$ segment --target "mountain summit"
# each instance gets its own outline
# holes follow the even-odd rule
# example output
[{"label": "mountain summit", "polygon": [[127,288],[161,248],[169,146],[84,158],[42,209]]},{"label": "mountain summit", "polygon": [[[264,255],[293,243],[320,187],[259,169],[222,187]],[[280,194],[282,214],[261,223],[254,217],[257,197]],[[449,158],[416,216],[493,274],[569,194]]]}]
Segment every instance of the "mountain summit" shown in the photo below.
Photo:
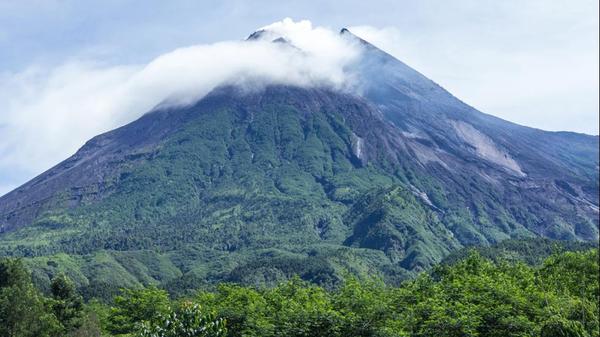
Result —
[{"label": "mountain summit", "polygon": [[[73,276],[80,285],[91,287],[135,285],[139,283],[212,282],[225,280],[254,284],[268,284],[296,274],[316,283],[333,284],[346,272],[362,275],[379,274],[394,283],[445,258],[452,251],[468,245],[486,245],[514,237],[543,237],[565,240],[598,241],[598,137],[566,132],[548,132],[521,126],[477,111],[407,65],[346,30],[342,29],[340,35],[357,43],[361,54],[350,66],[357,84],[351,88],[271,84],[252,91],[224,83],[192,105],[158,107],[128,125],[90,139],[76,154],[0,199],[0,250],[3,255],[29,256],[41,280],[61,270]],[[270,35],[267,40],[295,45],[284,36]],[[250,35],[249,42],[266,37],[262,30]]]}]

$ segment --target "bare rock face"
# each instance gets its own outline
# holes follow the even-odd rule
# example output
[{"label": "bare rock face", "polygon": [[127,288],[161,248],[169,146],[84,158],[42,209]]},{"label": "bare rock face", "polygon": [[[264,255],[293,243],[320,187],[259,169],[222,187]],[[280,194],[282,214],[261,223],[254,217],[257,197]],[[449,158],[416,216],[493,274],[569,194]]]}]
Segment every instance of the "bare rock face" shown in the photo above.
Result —
[{"label": "bare rock face", "polygon": [[[313,246],[335,255],[335,264],[346,260],[334,254],[353,254],[355,260],[370,266],[377,257],[379,271],[423,269],[444,258],[448,253],[465,245],[494,243],[511,237],[540,236],[558,239],[598,240],[598,137],[565,132],[548,132],[517,125],[475,110],[405,64],[360,39],[364,56],[353,66],[360,83],[358,92],[337,91],[333,89],[269,86],[259,91],[243,92],[233,87],[220,87],[192,106],[181,108],[158,108],[130,124],[91,139],[73,156],[0,199],[0,253],[16,255],[42,255],[63,252],[86,255],[100,250],[135,251],[154,248],[169,252],[178,263],[190,258],[206,263],[206,256],[220,256],[218,269],[237,264],[233,252],[262,252],[265,248],[302,252]],[[346,38],[358,39],[346,30],[341,31]]]},{"label": "bare rock face", "polygon": [[463,140],[468,147],[472,148],[476,155],[477,155],[482,159],[502,167],[518,176],[524,177],[526,174],[522,172],[521,168],[518,163],[514,160],[506,150],[500,148],[494,143],[492,139],[479,131],[471,125],[467,123],[459,121],[451,121],[458,137]]}]

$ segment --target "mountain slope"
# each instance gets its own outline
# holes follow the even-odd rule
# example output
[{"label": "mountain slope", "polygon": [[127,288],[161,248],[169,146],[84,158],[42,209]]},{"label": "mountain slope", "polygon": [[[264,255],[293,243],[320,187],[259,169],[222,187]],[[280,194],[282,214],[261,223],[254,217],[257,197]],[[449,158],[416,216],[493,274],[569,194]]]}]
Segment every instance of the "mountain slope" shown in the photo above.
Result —
[{"label": "mountain slope", "polygon": [[[453,191],[473,203],[477,201],[484,204],[491,200],[496,200],[505,205],[526,203],[527,207],[523,212],[540,215],[540,204],[546,209],[551,209],[556,217],[545,216],[529,222],[528,228],[539,234],[555,238],[580,238],[597,241],[598,224],[598,137],[566,132],[548,132],[521,126],[477,111],[456,98],[439,86],[416,71],[361,39],[366,54],[359,65],[363,86],[363,95],[380,109],[387,119],[400,129],[402,134],[414,141],[409,146],[417,161],[428,169],[431,175],[441,179],[446,187],[454,185],[464,186],[475,180],[480,192],[488,187],[494,192],[479,197],[472,189]],[[563,222],[577,225],[574,233],[564,233]],[[516,215],[520,223],[527,223],[526,215]],[[346,30],[342,30],[342,34],[356,38]],[[447,172],[438,174],[439,169]]]},{"label": "mountain slope", "polygon": [[[5,255],[44,256],[32,260],[43,275],[63,270],[80,275],[81,284],[89,286],[96,274],[90,266],[103,260],[105,270],[127,270],[131,275],[126,284],[144,283],[237,281],[247,283],[271,283],[298,273],[304,278],[323,284],[333,284],[347,272],[363,275],[378,273],[394,282],[444,259],[449,253],[465,245],[494,243],[511,237],[538,236],[560,239],[598,240],[598,137],[566,133],[553,133],[519,126],[474,110],[419,73],[362,40],[363,56],[354,66],[360,83],[356,91],[274,85],[248,92],[231,86],[219,87],[198,102],[188,107],[159,107],[130,124],[91,139],[75,155],[0,199],[0,254]],[[341,31],[346,38],[357,39],[346,30]],[[150,264],[152,260],[163,261],[160,268]],[[60,252],[75,256],[65,260]],[[105,283],[119,283],[117,277]]]}]

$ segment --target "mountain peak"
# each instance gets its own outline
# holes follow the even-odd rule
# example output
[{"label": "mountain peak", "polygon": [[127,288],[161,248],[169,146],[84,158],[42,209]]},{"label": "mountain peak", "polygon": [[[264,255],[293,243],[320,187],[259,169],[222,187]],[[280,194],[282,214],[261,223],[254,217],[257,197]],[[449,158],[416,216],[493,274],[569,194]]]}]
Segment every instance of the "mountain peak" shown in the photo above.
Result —
[{"label": "mountain peak", "polygon": [[286,37],[267,30],[262,29],[256,31],[249,35],[246,39],[246,41],[257,41],[262,40],[271,42],[276,43],[288,44],[291,45],[291,44],[290,40]]},{"label": "mountain peak", "polygon": [[250,34],[246,39],[247,40],[258,40],[262,38],[266,31],[262,29],[260,29]]},{"label": "mountain peak", "polygon": [[[362,50],[348,67],[362,87],[356,90],[341,90],[333,86],[272,84],[242,91],[239,86],[220,86],[192,105],[158,109],[127,125],[95,138],[69,159],[0,199],[0,255],[38,255],[66,252],[86,254],[104,250],[143,251],[163,249],[174,262],[187,255],[186,270],[219,270],[219,274],[201,274],[202,279],[231,280],[235,266],[261,256],[285,255],[312,259],[316,257],[331,264],[331,269],[315,273],[333,280],[336,270],[376,270],[388,278],[403,277],[407,272],[426,268],[461,246],[494,243],[511,237],[528,236],[586,240],[598,240],[598,137],[547,132],[524,127],[482,113],[460,101],[422,74],[343,28],[340,35],[361,41]],[[306,46],[324,35],[297,35],[313,31],[309,22],[294,23],[291,19],[253,32],[247,39]],[[339,34],[328,31],[325,37],[339,42]],[[240,252],[251,258],[239,262]],[[285,273],[301,273],[292,266]],[[279,268],[268,273],[283,276]],[[189,257],[191,250],[204,253]]]}]

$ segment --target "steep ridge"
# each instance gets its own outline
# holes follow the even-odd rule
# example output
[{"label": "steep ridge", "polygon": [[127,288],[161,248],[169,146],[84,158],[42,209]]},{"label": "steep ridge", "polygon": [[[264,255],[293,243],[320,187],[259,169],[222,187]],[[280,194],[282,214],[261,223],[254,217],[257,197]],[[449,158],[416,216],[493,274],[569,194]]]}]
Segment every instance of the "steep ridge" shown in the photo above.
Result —
[{"label": "steep ridge", "polygon": [[[89,286],[98,270],[89,261],[110,261],[108,269],[129,271],[127,283],[212,282],[223,280],[267,284],[298,273],[305,279],[324,284],[334,283],[346,272],[362,275],[377,273],[394,282],[442,260],[451,252],[466,245],[495,243],[511,237],[540,237],[598,241],[598,137],[568,133],[547,132],[513,124],[473,109],[421,74],[361,39],[363,54],[353,69],[359,77],[356,91],[274,85],[252,91],[222,85],[195,104],[185,107],[158,107],[136,121],[90,140],[73,156],[0,199],[0,255],[38,256],[31,260],[43,279],[60,270],[79,275],[82,285]],[[348,39],[359,39],[346,30],[341,32]],[[151,264],[150,260],[161,261],[161,268]],[[117,277],[106,283],[119,283]]]}]

